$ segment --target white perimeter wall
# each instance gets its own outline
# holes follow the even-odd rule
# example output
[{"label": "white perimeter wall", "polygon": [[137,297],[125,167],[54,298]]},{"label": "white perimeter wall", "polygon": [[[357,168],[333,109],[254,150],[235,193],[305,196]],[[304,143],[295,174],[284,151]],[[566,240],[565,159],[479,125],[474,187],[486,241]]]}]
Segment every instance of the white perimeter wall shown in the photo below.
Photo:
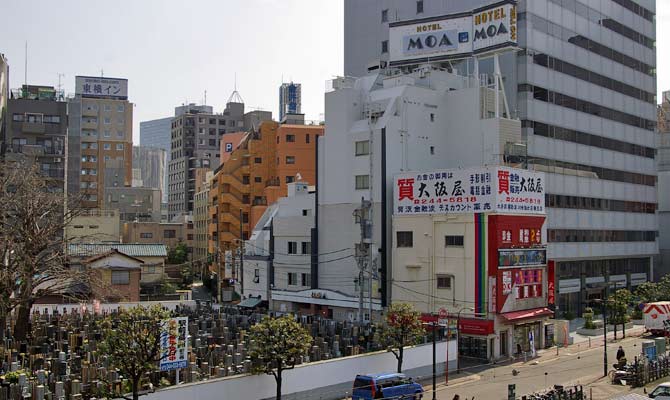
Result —
[{"label": "white perimeter wall", "polygon": [[[354,356],[301,365],[292,370],[285,371],[283,375],[283,399],[342,399],[347,393],[351,395],[351,388],[356,374],[391,372],[396,370],[397,361],[391,352],[379,352],[370,354]],[[275,382],[273,377],[268,375],[239,375],[231,377],[214,379],[209,381],[173,386],[148,395],[145,400],[233,400],[241,399],[250,400],[275,398]],[[432,373],[432,343],[405,349],[404,356],[403,371],[410,376],[428,378]],[[446,358],[446,342],[439,342],[436,347],[438,374],[443,374]],[[456,368],[456,340],[449,342],[449,361],[450,369]]]}]

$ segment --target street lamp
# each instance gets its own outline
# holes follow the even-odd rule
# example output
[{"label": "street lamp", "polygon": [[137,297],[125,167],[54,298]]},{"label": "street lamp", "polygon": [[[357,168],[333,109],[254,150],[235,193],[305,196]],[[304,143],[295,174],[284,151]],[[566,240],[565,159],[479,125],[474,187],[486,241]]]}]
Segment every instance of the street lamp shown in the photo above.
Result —
[{"label": "street lamp", "polygon": [[[457,373],[460,373],[460,352],[459,348],[460,340],[460,316],[461,312],[466,310],[474,312],[474,309],[471,307],[463,307],[458,311],[457,316],[456,338],[457,340]],[[447,369],[448,367],[448,359],[447,361]],[[448,343],[447,341],[447,345],[448,347]]]},{"label": "street lamp", "polygon": [[[435,320],[424,324],[432,328],[432,400],[436,400],[436,375],[437,377],[436,370],[436,333],[438,326],[440,326],[437,320]],[[437,317],[433,312],[430,316],[437,318]],[[448,367],[448,357],[447,359],[447,369]],[[447,348],[448,346],[448,338],[447,340]]]}]

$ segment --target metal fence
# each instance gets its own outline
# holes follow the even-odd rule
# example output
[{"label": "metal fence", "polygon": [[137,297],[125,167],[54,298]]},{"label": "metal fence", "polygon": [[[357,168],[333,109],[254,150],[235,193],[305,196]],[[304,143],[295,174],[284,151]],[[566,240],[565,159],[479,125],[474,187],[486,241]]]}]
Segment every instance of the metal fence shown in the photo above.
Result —
[{"label": "metal fence", "polygon": [[651,360],[645,357],[635,357],[635,360],[633,364],[632,379],[631,385],[634,387],[642,387],[649,383],[665,377],[670,376],[670,357],[660,356],[656,360]]},{"label": "metal fence", "polygon": [[586,397],[583,391],[583,386],[576,386],[569,388],[565,388],[559,385],[555,385],[553,389],[540,393],[536,393],[528,395],[525,395],[520,398],[523,400],[586,400]]}]

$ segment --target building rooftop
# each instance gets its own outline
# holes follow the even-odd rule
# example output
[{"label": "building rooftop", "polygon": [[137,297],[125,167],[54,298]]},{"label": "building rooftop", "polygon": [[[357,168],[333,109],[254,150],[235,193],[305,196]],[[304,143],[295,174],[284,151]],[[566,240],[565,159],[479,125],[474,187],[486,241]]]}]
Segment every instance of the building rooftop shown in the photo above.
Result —
[{"label": "building rooftop", "polygon": [[116,250],[129,256],[134,257],[167,257],[167,247],[163,244],[133,244],[111,243],[85,243],[79,244],[72,243],[68,245],[68,255],[75,257],[88,257],[106,253],[113,250]]}]

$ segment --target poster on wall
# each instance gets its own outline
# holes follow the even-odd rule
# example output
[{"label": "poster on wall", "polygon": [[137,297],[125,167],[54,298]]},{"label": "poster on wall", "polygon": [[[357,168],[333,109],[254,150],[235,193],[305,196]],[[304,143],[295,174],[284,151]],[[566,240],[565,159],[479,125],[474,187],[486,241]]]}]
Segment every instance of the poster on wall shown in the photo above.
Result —
[{"label": "poster on wall", "polygon": [[394,178],[394,214],[398,215],[475,213],[498,212],[508,214],[545,214],[545,173],[506,167],[480,167],[479,168],[440,170],[400,174]]},{"label": "poster on wall", "polygon": [[188,346],[187,337],[188,317],[167,318],[161,322],[160,339],[161,351],[159,367],[161,371],[167,371],[175,369],[185,368],[187,365]]}]

